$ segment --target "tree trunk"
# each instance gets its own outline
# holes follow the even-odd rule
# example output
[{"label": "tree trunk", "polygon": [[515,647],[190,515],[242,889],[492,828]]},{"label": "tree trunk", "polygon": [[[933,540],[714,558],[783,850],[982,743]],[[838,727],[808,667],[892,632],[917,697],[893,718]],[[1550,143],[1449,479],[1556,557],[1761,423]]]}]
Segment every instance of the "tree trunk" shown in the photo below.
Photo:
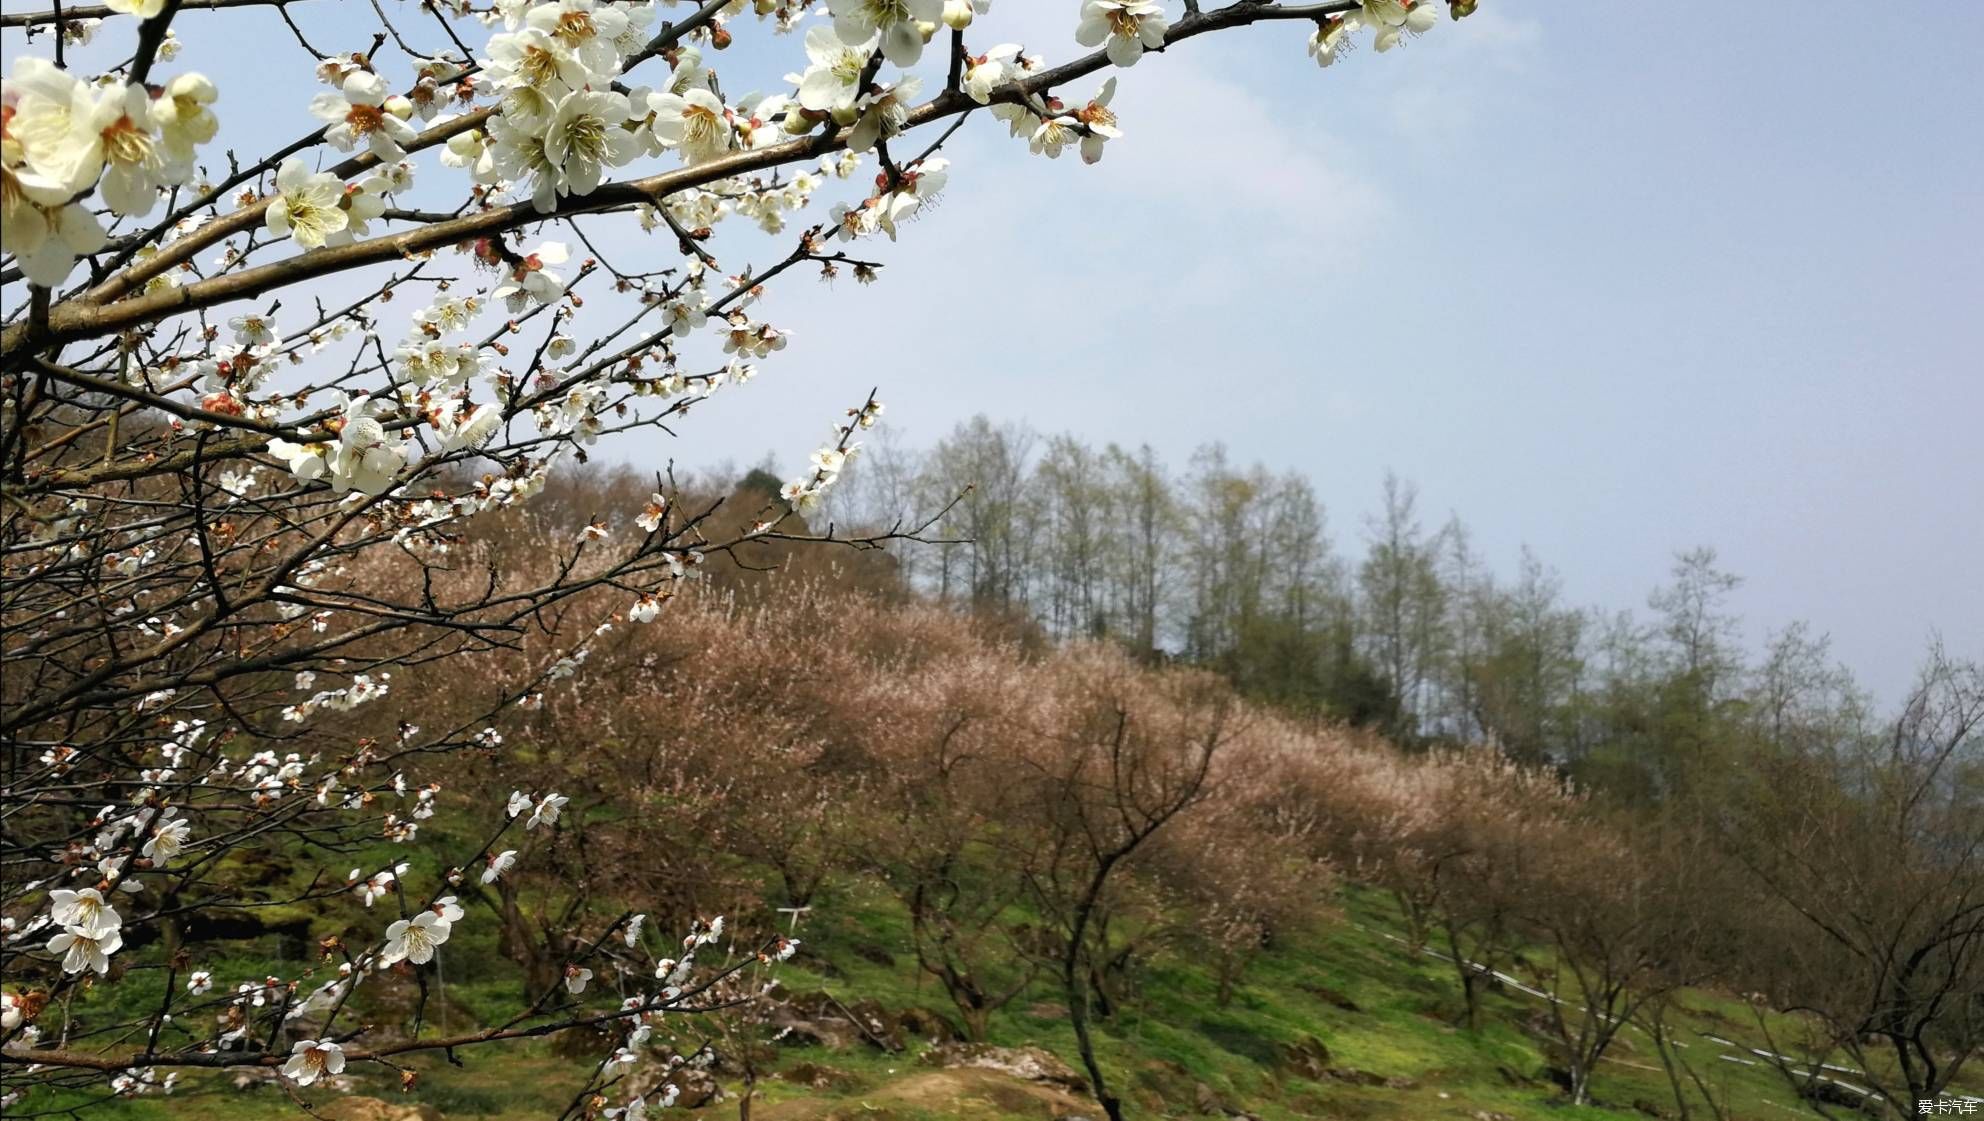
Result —
[{"label": "tree trunk", "polygon": [[958,1005],[967,1039],[972,1042],[984,1042],[988,1039],[990,1010],[981,1006],[976,1006],[960,1002]]},{"label": "tree trunk", "polygon": [[1470,1032],[1478,1029],[1479,1009],[1478,986],[1481,980],[1481,970],[1467,960],[1461,949],[1460,940],[1454,925],[1450,922],[1444,925],[1450,956],[1458,973],[1464,1000],[1464,1025]]},{"label": "tree trunk", "polygon": [[1099,866],[1077,911],[1061,962],[1064,997],[1069,1009],[1071,1024],[1077,1038],[1079,1054],[1090,1079],[1097,1101],[1110,1121],[1125,1121],[1120,1100],[1110,1093],[1094,1050],[1089,1024],[1089,980],[1079,969],[1084,955],[1087,928],[1097,900],[1113,867],[1114,859],[1105,859]]}]

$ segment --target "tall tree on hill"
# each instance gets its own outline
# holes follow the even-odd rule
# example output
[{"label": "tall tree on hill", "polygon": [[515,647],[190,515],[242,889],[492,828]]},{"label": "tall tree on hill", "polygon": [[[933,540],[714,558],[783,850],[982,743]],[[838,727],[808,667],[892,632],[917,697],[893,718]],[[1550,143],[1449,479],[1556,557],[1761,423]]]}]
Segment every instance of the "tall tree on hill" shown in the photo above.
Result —
[{"label": "tall tree on hill", "polygon": [[1146,443],[1133,452],[1111,445],[1104,453],[1118,516],[1114,535],[1112,578],[1118,585],[1126,633],[1132,650],[1145,661],[1153,660],[1159,648],[1163,620],[1168,613],[1179,511],[1168,475],[1152,448]]},{"label": "tall tree on hill", "polygon": [[1368,553],[1358,572],[1364,639],[1371,659],[1385,672],[1410,716],[1406,734],[1417,735],[1422,718],[1430,709],[1430,686],[1445,638],[1447,594],[1438,572],[1439,538],[1427,539],[1417,518],[1417,488],[1388,471],[1384,481],[1381,511],[1367,521]]}]

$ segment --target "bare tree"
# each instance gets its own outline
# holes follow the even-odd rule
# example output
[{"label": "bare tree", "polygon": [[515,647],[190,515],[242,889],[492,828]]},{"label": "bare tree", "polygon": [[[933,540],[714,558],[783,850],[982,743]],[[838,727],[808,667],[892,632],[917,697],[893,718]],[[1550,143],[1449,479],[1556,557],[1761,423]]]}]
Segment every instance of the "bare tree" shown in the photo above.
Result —
[{"label": "bare tree", "polygon": [[1135,680],[1120,659],[1098,656],[1071,684],[1052,723],[1038,726],[1039,754],[1029,762],[1030,794],[1041,808],[1046,828],[1023,873],[1036,908],[1052,925],[1051,962],[1057,972],[1082,1061],[1099,1104],[1113,1121],[1123,1118],[1122,1101],[1110,1089],[1094,1047],[1091,1026],[1092,975],[1111,955],[1097,928],[1108,913],[1125,867],[1161,829],[1203,796],[1216,754],[1232,735],[1230,698],[1223,686],[1205,676],[1174,671],[1153,682]]},{"label": "bare tree", "polygon": [[[1754,780],[1739,787],[1725,813],[1729,841],[1783,911],[1782,920],[1759,925],[1762,987],[1777,1005],[1817,1019],[1827,1030],[1827,1044],[1847,1056],[1889,1111],[1909,1115],[1920,1101],[1939,1098],[1984,1045],[1984,667],[1950,657],[1938,644],[1931,651],[1917,687],[1884,735],[1864,737],[1844,750],[1801,744],[1759,755]],[[1813,1069],[1789,1073],[1809,1083]]]}]

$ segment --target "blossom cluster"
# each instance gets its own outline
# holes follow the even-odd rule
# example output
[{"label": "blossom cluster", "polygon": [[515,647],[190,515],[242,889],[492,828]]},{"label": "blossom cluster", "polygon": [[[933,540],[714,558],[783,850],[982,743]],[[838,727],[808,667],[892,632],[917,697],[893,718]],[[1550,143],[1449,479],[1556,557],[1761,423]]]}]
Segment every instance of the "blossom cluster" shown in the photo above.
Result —
[{"label": "blossom cluster", "polygon": [[816,508],[862,449],[862,443],[853,439],[855,431],[873,428],[879,421],[885,406],[871,396],[860,408],[849,410],[849,420],[835,427],[832,440],[815,451],[809,459],[810,472],[785,484],[779,494],[793,510],[806,511]]},{"label": "blossom cluster", "polygon": [[0,98],[0,237],[32,283],[53,287],[67,278],[77,259],[102,249],[106,240],[103,225],[81,196],[99,189],[105,208],[118,217],[142,217],[156,208],[160,187],[187,183],[193,178],[195,148],[214,137],[219,125],[210,107],[218,97],[214,85],[196,72],[177,76],[156,90],[114,79],[88,83],[42,58],[17,58]]}]

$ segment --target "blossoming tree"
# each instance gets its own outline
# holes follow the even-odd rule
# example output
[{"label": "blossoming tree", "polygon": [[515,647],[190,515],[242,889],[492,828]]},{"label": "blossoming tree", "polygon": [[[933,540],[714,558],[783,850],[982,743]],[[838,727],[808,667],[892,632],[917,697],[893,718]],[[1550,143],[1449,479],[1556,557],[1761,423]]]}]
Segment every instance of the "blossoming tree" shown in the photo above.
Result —
[{"label": "blossoming tree", "polygon": [[[945,141],[982,109],[1035,154],[1098,160],[1119,133],[1113,72],[1199,36],[1261,22],[1307,29],[1309,54],[1327,67],[1360,37],[1382,52],[1474,3],[1066,0],[1076,52],[1059,64],[984,34],[991,0],[830,0],[820,18],[792,0],[432,0],[343,6],[334,51],[291,17],[307,0],[117,0],[5,12],[0,28],[29,51],[8,61],[0,110],[0,505],[4,863],[0,1094],[133,1094],[170,1088],[185,1069],[274,1068],[296,1094],[358,1063],[403,1071],[402,1057],[581,1030],[605,1039],[568,1114],[635,1117],[668,1096],[629,1077],[659,1016],[708,1008],[794,945],[775,936],[737,948],[716,916],[664,933],[635,913],[567,938],[564,975],[496,1021],[442,1033],[424,1020],[430,977],[477,896],[559,828],[564,797],[537,789],[482,808],[478,836],[444,852],[423,840],[452,753],[500,754],[505,716],[579,674],[599,634],[652,621],[704,557],[772,539],[876,547],[924,526],[856,538],[804,524],[883,410],[873,395],[853,406],[779,500],[725,533],[661,473],[646,504],[574,523],[555,561],[520,579],[490,546],[556,470],[605,436],[667,427],[786,346],[786,333],[758,314],[767,287],[800,270],[875,280],[874,234],[893,238],[946,184]],[[295,40],[258,46],[269,61],[308,54],[322,93],[248,116],[295,123],[265,137],[223,123],[250,94],[173,66],[184,45],[260,8]],[[269,908],[351,908],[365,915],[288,976],[226,977],[202,962],[192,931]],[[434,727],[395,707],[394,669],[493,649],[529,653],[528,666]],[[728,96],[708,61],[743,35],[784,35],[793,73],[757,96]],[[618,268],[574,220],[587,215],[651,237],[660,268]],[[714,229],[729,220],[790,240],[784,255],[725,273]],[[395,984],[419,991],[407,1022],[388,1034],[352,1013],[354,993]],[[258,878],[253,861],[275,850],[310,853],[323,867]]]}]

